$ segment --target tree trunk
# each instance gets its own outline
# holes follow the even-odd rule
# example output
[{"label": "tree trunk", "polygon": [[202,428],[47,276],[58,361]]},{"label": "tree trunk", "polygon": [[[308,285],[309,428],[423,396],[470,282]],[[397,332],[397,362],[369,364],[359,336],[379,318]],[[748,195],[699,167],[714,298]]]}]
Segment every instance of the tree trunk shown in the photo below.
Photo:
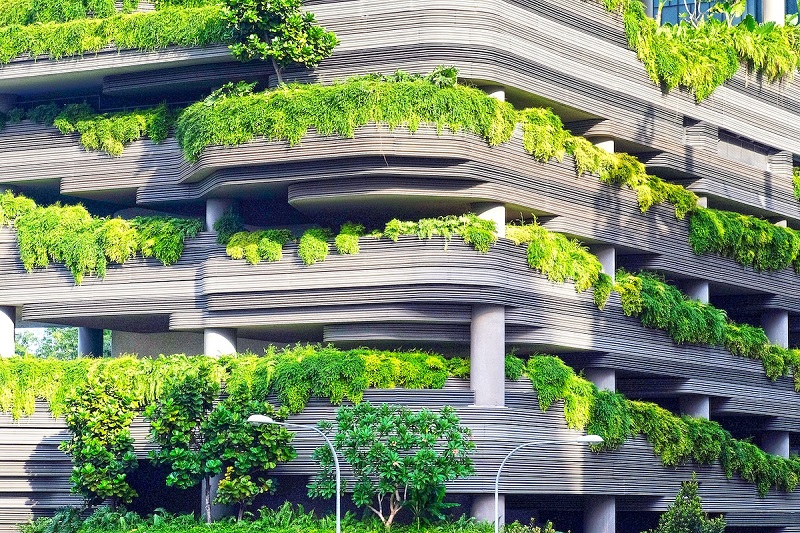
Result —
[{"label": "tree trunk", "polygon": [[211,483],[212,479],[208,476],[204,478],[203,489],[204,487],[203,494],[204,505],[205,509],[206,521],[209,525],[212,521],[211,493]]}]

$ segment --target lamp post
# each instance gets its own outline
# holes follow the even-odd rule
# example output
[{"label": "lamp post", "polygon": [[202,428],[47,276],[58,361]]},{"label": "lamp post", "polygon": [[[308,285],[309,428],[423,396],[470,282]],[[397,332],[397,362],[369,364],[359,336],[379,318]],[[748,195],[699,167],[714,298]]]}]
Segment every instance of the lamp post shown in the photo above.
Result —
[{"label": "lamp post", "polygon": [[564,440],[540,440],[524,443],[516,447],[507,454],[499,466],[495,481],[494,492],[494,527],[495,533],[499,533],[499,484],[502,468],[512,455],[519,450],[524,448],[544,444],[561,444],[565,443],[572,444],[583,443],[590,444],[603,442],[603,438],[597,435],[585,435],[574,439]]},{"label": "lamp post", "polygon": [[285,422],[278,422],[265,415],[254,414],[248,418],[248,422],[255,425],[272,424],[287,427],[293,427],[315,431],[322,437],[331,451],[335,468],[336,492],[336,528],[335,533],[341,533],[341,479],[340,466],[334,446],[330,440],[320,429],[313,425],[300,424]]}]

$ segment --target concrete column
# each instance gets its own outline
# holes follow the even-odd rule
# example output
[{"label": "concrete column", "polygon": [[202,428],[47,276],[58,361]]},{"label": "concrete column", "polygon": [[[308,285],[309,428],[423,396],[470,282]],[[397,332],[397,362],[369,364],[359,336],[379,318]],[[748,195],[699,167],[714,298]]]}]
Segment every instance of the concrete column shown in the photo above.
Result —
[{"label": "concrete column", "polygon": [[0,306],[0,357],[13,357],[15,354],[15,328],[16,308],[8,306]]},{"label": "concrete column", "polygon": [[785,23],[785,17],[786,13],[785,6],[785,0],[762,0],[762,8],[763,22],[774,22],[781,25]]},{"label": "concrete column", "polygon": [[765,452],[787,458],[789,457],[790,449],[790,437],[789,432],[783,431],[768,431],[761,434],[761,447]]},{"label": "concrete column", "polygon": [[99,329],[80,327],[78,330],[78,352],[79,356],[86,356],[103,357],[103,329]]},{"label": "concrete column", "polygon": [[587,379],[593,383],[598,389],[612,392],[616,392],[615,371],[616,370],[607,368],[585,368],[584,373]]},{"label": "concrete column", "polygon": [[697,418],[710,419],[710,400],[709,396],[701,395],[686,395],[679,398],[680,408],[682,414]]},{"label": "concrete column", "polygon": [[610,153],[615,153],[615,142],[613,138],[609,137],[594,137],[589,140],[597,147],[601,148]]},{"label": "concrete column", "polygon": [[697,300],[703,303],[709,303],[710,297],[709,282],[704,280],[696,280],[688,282],[684,286],[686,295],[693,299]]},{"label": "concrete column", "polygon": [[470,208],[479,218],[494,221],[498,237],[502,238],[505,237],[506,215],[505,205],[501,203],[487,202],[472,203]]},{"label": "concrete column", "polygon": [[471,371],[470,376],[471,388],[475,395],[475,406],[505,406],[505,307],[501,305],[489,305],[477,304],[472,307],[470,350]]},{"label": "concrete column", "polygon": [[584,533],[615,533],[615,496],[597,496],[587,496],[584,508]]},{"label": "concrete column", "polygon": [[642,0],[643,3],[645,8],[645,13],[646,13],[648,17],[654,17],[654,7],[653,0]]},{"label": "concrete column", "polygon": [[237,334],[236,329],[230,328],[206,328],[204,331],[204,349],[205,355],[216,357],[223,355],[234,354],[237,352],[237,344],[236,346]]},{"label": "concrete column", "polygon": [[482,88],[484,92],[491,97],[504,102],[505,100],[505,90],[503,86],[486,86]]},{"label": "concrete column", "polygon": [[210,198],[206,200],[206,231],[212,232],[214,231],[213,227],[216,222],[229,208],[233,207],[234,203],[232,199],[220,199]]},{"label": "concrete column", "polygon": [[697,205],[699,207],[703,208],[707,208],[708,206],[708,198],[704,196],[698,196]]},{"label": "concrete column", "polygon": [[788,227],[788,223],[786,219],[774,218],[770,219],[770,220],[774,225],[778,227],[786,228]]},{"label": "concrete column", "polygon": [[789,322],[788,311],[782,310],[766,310],[762,315],[761,324],[770,342],[784,348],[788,348],[789,340]]},{"label": "concrete column", "polygon": [[[494,504],[494,494],[479,494],[474,495],[470,512],[472,517],[479,522],[486,522],[494,524],[494,515],[495,511]],[[500,494],[498,500],[498,512],[499,518],[498,522],[501,527],[505,524],[505,496]]]},{"label": "concrete column", "polygon": [[6,113],[15,107],[17,102],[17,94],[0,94],[0,112]]},{"label": "concrete column", "polygon": [[597,245],[590,248],[592,253],[595,255],[601,264],[602,268],[602,272],[606,274],[612,278],[612,282],[615,278],[616,264],[616,251],[614,246],[606,245]]}]

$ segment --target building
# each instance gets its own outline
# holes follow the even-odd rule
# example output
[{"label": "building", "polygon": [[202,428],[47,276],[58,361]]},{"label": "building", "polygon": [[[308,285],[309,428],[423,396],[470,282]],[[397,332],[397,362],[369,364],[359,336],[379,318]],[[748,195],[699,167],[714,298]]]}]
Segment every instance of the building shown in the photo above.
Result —
[{"label": "building", "polygon": [[[97,353],[103,330],[113,330],[114,353],[219,353],[260,348],[270,342],[310,341],[357,345],[421,347],[471,355],[473,367],[483,369],[471,384],[428,393],[375,391],[366,396],[420,405],[455,404],[479,445],[476,477],[452,485],[478,518],[492,519],[492,480],[502,455],[524,440],[573,436],[558,411],[539,412],[530,389],[502,380],[503,355],[513,347],[521,354],[556,353],[602,388],[653,401],[674,412],[717,420],[738,438],[751,438],[769,453],[786,457],[800,448],[800,399],[789,376],[769,381],[760,362],[734,356],[723,348],[674,343],[667,334],[624,315],[617,295],[599,312],[588,294],[509,267],[511,259],[524,261],[524,250],[503,239],[487,254],[477,254],[456,240],[446,247],[413,239],[366,242],[359,258],[333,256],[325,263],[303,266],[290,244],[282,263],[254,265],[229,260],[210,229],[228,208],[235,206],[250,226],[307,226],[324,220],[414,218],[473,212],[503,224],[533,212],[547,229],[571,235],[590,245],[609,275],[619,267],[656,271],[698,300],[712,303],[740,321],[762,326],[774,345],[797,345],[800,280],[791,270],[761,273],[722,256],[692,253],[687,220],[676,220],[670,205],[656,205],[641,214],[633,191],[590,179],[576,179],[572,161],[535,163],[520,150],[520,134],[497,148],[470,134],[440,135],[427,126],[414,133],[366,125],[352,140],[312,134],[297,147],[261,139],[235,147],[210,147],[194,163],[187,162],[174,136],[159,144],[137,139],[118,158],[90,150],[52,128],[24,120],[0,131],[0,186],[45,202],[77,197],[98,214],[141,209],[205,218],[206,231],[188,241],[182,259],[170,268],[142,258],[109,269],[105,279],[88,278],[79,286],[62,266],[25,273],[11,228],[0,229],[0,354],[12,354],[14,323],[79,325],[81,353]],[[769,219],[779,225],[800,229],[800,208],[792,186],[792,165],[800,155],[800,83],[771,84],[741,71],[699,103],[685,90],[661,91],[628,46],[621,17],[594,0],[429,0],[314,0],[306,3],[323,26],[336,32],[342,44],[315,70],[288,69],[286,79],[324,83],[355,75],[402,70],[424,74],[443,64],[459,66],[461,79],[519,107],[550,106],[568,127],[606,150],[633,153],[652,173],[697,193],[703,204]],[[511,463],[502,488],[506,516],[553,518],[561,528],[596,533],[645,530],[671,502],[681,481],[698,472],[705,510],[725,514],[730,531],[800,532],[800,494],[772,490],[762,498],[754,485],[736,476],[728,480],[719,465],[664,467],[647,442],[636,437],[614,452],[596,454],[567,445],[545,445]],[[225,82],[243,79],[275,84],[274,73],[267,63],[237,63],[222,44],[141,51],[109,49],[59,60],[16,58],[0,68],[0,111],[53,101],[89,102],[103,112],[166,101],[175,104],[195,102]],[[19,423],[0,418],[0,510],[3,527],[76,500],[68,494],[69,462],[54,449],[65,429],[42,413]],[[764,0],[759,15],[765,20],[784,20],[784,1]],[[300,417],[332,416],[333,407],[316,405]],[[286,472],[308,474],[303,466]]]}]

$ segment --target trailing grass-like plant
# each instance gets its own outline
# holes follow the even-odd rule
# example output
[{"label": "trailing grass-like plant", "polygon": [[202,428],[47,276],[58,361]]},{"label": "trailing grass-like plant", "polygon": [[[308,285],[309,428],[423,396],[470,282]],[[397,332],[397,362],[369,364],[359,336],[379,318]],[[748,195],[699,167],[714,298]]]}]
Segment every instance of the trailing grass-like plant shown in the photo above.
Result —
[{"label": "trailing grass-like plant", "polygon": [[81,283],[84,277],[91,274],[104,278],[109,262],[121,264],[140,253],[143,257],[154,257],[166,265],[174,264],[182,255],[185,238],[196,236],[201,228],[201,221],[194,219],[181,219],[165,217],[140,217],[130,220],[94,217],[81,205],[64,206],[58,203],[45,207],[37,206],[32,200],[7,192],[0,196],[0,224],[11,224],[16,231],[22,264],[28,272],[36,268],[45,268],[54,262],[64,264],[72,274],[77,284]]},{"label": "trailing grass-like plant", "polygon": [[421,239],[427,240],[435,236],[441,236],[447,241],[451,240],[454,235],[460,236],[466,244],[470,245],[479,252],[486,253],[497,240],[496,229],[494,221],[483,219],[472,213],[469,213],[459,216],[450,215],[445,217],[421,219],[417,222],[394,219],[387,223],[382,232],[374,232],[375,236],[388,238],[396,242],[402,235],[415,235]]},{"label": "trailing grass-like plant", "polygon": [[550,281],[561,283],[570,280],[574,282],[576,292],[582,292],[590,288],[595,289],[595,301],[599,308],[603,308],[611,292],[612,283],[610,277],[601,272],[602,266],[597,258],[576,240],[572,240],[560,234],[549,231],[536,223],[531,224],[506,227],[506,236],[518,245],[527,243],[527,260],[530,267],[545,274]]},{"label": "trailing grass-like plant", "polygon": [[645,15],[643,4],[637,0],[600,0],[609,12],[621,13],[629,45],[637,54],[653,81],[668,90],[680,87],[691,91],[698,101],[705,99],[719,86],[736,74],[740,66],[770,81],[780,81],[792,78],[800,62],[799,27],[791,25],[777,25],[771,22],[760,25],[749,15],[735,26],[709,16],[692,23],[685,21],[677,25],[659,26],[657,22]]},{"label": "trailing grass-like plant", "polygon": [[174,45],[185,46],[200,46],[228,42],[231,38],[230,30],[222,15],[221,5],[210,5],[192,8],[184,7],[171,7],[147,13],[119,13],[103,18],[80,18],[58,23],[24,25],[14,24],[0,28],[0,63],[6,63],[18,57],[27,55],[33,58],[45,56],[51,59],[78,56],[88,53],[94,53],[111,46],[121,49],[156,50]]},{"label": "trailing grass-like plant", "polygon": [[[119,156],[123,153],[125,145],[133,141],[146,138],[157,144],[163,142],[167,137],[175,119],[174,115],[165,104],[152,108],[134,111],[98,114],[87,104],[69,104],[61,107],[51,103],[37,106],[26,113],[27,117],[36,122],[54,126],[64,135],[79,133],[81,145],[89,151],[102,151],[113,156]],[[19,110],[14,118],[21,116],[23,112]]]},{"label": "trailing grass-like plant", "polygon": [[[355,78],[331,85],[286,85],[264,92],[217,100],[213,103],[199,102],[188,107],[178,121],[176,136],[188,159],[195,161],[205,148],[212,145],[235,146],[261,137],[276,141],[286,141],[292,146],[298,144],[311,128],[319,134],[353,138],[357,128],[370,123],[385,123],[391,130],[404,125],[413,133],[423,124],[434,125],[440,132],[446,128],[453,132],[465,131],[482,137],[492,146],[510,140],[515,124],[515,112],[512,106],[489,97],[480,90],[455,83],[457,71],[440,69],[424,79],[401,75],[389,81],[376,75]],[[444,75],[446,82],[436,83]]]},{"label": "trailing grass-like plant", "polygon": [[750,266],[759,271],[775,271],[792,266],[800,273],[800,236],[796,230],[777,226],[765,220],[732,212],[709,209],[698,209],[691,217],[689,238],[694,252],[699,255],[706,253],[714,253],[733,259],[741,265]]},{"label": "trailing grass-like plant", "polygon": [[564,401],[564,412],[569,426],[574,429],[585,430],[604,438],[604,442],[596,446],[597,449],[616,449],[631,438],[641,434],[650,444],[665,466],[674,466],[691,462],[702,464],[719,463],[729,477],[735,474],[756,485],[760,495],[765,496],[772,488],[788,492],[795,490],[800,478],[800,460],[796,456],[788,459],[768,454],[749,442],[735,439],[716,422],[687,416],[679,417],[652,403],[631,401],[620,394],[599,390],[556,357],[536,355],[529,359],[527,372],[537,393],[541,410],[546,410],[558,401]]},{"label": "trailing grass-like plant", "polygon": [[734,322],[728,318],[725,312],[710,305],[689,298],[654,274],[642,273],[636,275],[620,270],[616,276],[615,291],[619,293],[623,311],[626,315],[638,317],[644,326],[665,331],[677,344],[690,343],[724,347],[734,355],[762,361],[767,377],[775,381],[780,376],[794,375],[796,390],[800,391],[800,350],[783,348],[770,344],[766,334],[762,328]]}]

